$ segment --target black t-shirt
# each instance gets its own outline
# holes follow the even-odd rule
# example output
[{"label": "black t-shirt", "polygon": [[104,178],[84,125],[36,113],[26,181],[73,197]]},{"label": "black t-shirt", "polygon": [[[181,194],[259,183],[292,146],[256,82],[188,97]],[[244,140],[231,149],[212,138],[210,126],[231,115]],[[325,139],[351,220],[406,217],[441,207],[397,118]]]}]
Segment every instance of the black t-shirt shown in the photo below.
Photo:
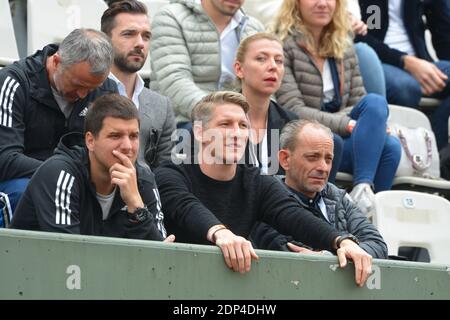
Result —
[{"label": "black t-shirt", "polygon": [[165,162],[155,170],[156,179],[161,198],[167,232],[175,234],[178,242],[209,244],[206,238],[207,231],[212,226],[218,224],[224,224],[235,234],[248,238],[253,227],[258,220],[266,222],[285,234],[290,234],[299,241],[309,244],[314,247],[319,247],[331,250],[332,241],[339,235],[329,224],[314,216],[311,212],[300,206],[298,202],[278,180],[271,176],[261,175],[258,168],[238,165],[235,177],[229,181],[217,181],[203,174],[198,165],[175,165],[170,162]]}]

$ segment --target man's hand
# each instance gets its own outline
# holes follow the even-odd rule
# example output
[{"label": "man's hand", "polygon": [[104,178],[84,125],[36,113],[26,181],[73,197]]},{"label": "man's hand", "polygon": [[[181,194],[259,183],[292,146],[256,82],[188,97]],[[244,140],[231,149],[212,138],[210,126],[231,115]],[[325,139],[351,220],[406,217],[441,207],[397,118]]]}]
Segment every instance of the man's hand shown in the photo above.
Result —
[{"label": "man's hand", "polygon": [[164,240],[162,241],[167,243],[171,243],[175,242],[175,235],[172,234],[170,235]]},{"label": "man's hand", "polygon": [[438,92],[442,91],[446,86],[445,81],[447,80],[447,76],[434,64],[422,59],[418,58],[414,56],[406,55],[404,58],[404,69],[410,73],[419,83],[421,87],[422,91],[424,95],[431,95]]},{"label": "man's hand", "polygon": [[324,253],[320,251],[315,251],[302,247],[296,245],[292,243],[288,242],[287,245],[289,249],[293,252],[304,254],[313,254],[317,255],[317,254],[321,255]]},{"label": "man's hand", "polygon": [[138,189],[136,173],[134,165],[129,158],[118,150],[113,150],[113,155],[117,157],[121,161],[112,165],[109,171],[111,178],[111,183],[119,187],[121,196],[123,200],[127,206],[130,213],[134,212],[136,208],[140,208],[145,207],[141,197]]},{"label": "man's hand", "polygon": [[250,271],[251,267],[251,259],[257,260],[259,258],[253,248],[251,242],[240,236],[237,236],[228,229],[222,229],[214,233],[215,243],[221,250],[224,256],[225,261],[228,267],[233,269],[235,271],[239,271],[240,273],[244,273]]},{"label": "man's hand", "polygon": [[338,260],[341,268],[344,268],[347,264],[347,257],[354,261],[355,268],[355,278],[356,284],[362,287],[372,272],[371,266],[372,264],[372,257],[357,244],[351,240],[347,239],[341,242],[340,247],[337,251]]}]

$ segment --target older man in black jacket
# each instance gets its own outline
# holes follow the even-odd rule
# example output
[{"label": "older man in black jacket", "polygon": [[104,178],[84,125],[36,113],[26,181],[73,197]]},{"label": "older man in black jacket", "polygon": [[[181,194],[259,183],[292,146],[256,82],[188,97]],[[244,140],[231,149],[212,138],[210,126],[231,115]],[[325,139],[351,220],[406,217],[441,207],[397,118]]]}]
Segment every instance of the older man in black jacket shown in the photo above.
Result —
[{"label": "older man in black jacket", "polygon": [[83,131],[84,121],[88,106],[96,97],[117,91],[116,83],[107,79],[113,59],[112,46],[108,37],[101,32],[91,29],[75,29],[58,45],[48,45],[34,54],[0,70],[0,191],[9,195],[13,211],[31,176],[42,163],[51,156],[61,137],[71,131]]},{"label": "older man in black jacket", "polygon": [[[315,121],[297,120],[289,123],[283,128],[280,138],[279,162],[286,172],[285,185],[291,192],[302,206],[307,208],[320,218],[327,222],[340,232],[352,235],[359,242],[359,246],[374,258],[387,258],[387,246],[376,228],[363,214],[347,193],[330,183],[327,183],[333,157],[333,135],[330,129]],[[295,241],[291,237],[280,234],[276,230],[264,223],[260,223],[253,230],[251,236],[252,240],[256,246],[261,249],[292,251],[303,253],[312,253],[312,249]]]}]

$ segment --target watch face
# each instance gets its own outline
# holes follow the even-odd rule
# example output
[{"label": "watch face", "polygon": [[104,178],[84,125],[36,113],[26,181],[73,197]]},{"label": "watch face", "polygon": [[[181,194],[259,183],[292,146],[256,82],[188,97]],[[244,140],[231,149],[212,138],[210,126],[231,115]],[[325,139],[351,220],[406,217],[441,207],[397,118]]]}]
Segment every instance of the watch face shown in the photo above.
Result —
[{"label": "watch face", "polygon": [[146,220],[148,216],[148,211],[145,209],[139,209],[136,214],[136,217],[138,221],[142,221],[141,222]]},{"label": "watch face", "polygon": [[145,221],[148,217],[148,210],[145,208],[138,208],[132,214],[130,219],[134,222],[141,222]]}]

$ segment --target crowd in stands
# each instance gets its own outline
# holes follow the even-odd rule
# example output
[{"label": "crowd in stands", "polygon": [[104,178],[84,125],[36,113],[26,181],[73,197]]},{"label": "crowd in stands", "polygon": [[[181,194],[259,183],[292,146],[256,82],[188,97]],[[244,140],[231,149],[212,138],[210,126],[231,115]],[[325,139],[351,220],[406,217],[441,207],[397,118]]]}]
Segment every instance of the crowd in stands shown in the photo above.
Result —
[{"label": "crowd in stands", "polygon": [[[317,254],[335,253],[344,268],[348,259],[354,260],[356,284],[362,286],[371,272],[371,258],[388,258],[386,243],[370,220],[374,207],[374,193],[391,189],[402,152],[400,140],[389,131],[389,103],[418,109],[421,97],[439,98],[440,102],[430,117],[439,150],[448,149],[450,105],[450,3],[446,0],[273,0],[271,19],[263,23],[258,20],[259,11],[249,16],[242,7],[244,0],[172,0],[153,14],[152,22],[145,4],[135,0],[107,1],[109,6],[101,18],[99,30],[81,28],[73,30],[60,44],[52,44],[0,70],[0,194],[5,206],[0,208],[3,225],[12,228],[81,234],[218,245],[228,267],[242,273],[250,271],[251,261],[258,258],[254,248]],[[353,174],[353,189],[348,193],[333,184],[338,171]],[[439,61],[433,61],[427,49],[424,34],[425,27],[429,28]],[[151,60],[150,88],[146,87],[140,73],[148,56]],[[372,4],[380,10],[378,21],[370,13]]]}]

